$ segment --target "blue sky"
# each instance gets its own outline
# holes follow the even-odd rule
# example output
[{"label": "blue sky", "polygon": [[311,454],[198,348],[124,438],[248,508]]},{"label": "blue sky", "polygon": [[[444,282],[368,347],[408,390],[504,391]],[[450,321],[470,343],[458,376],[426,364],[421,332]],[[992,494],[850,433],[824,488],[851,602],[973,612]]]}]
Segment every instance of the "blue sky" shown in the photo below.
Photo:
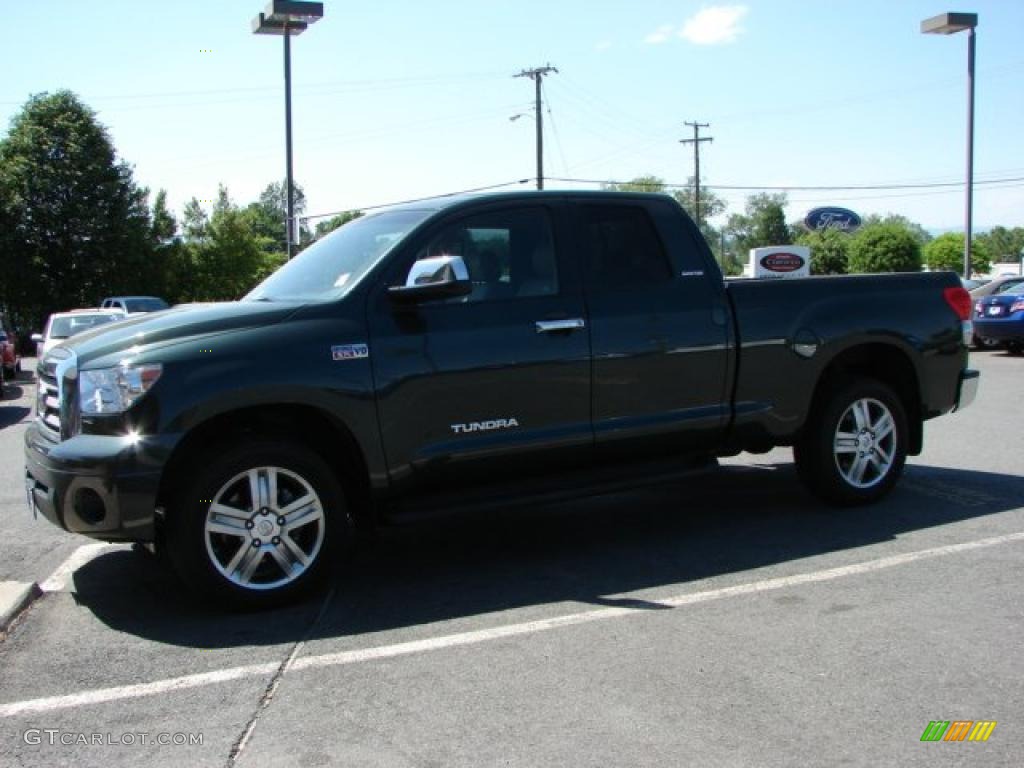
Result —
[{"label": "blue sky", "polygon": [[[1024,4],[1018,0],[982,0],[958,7],[914,0],[774,0],[716,3],[650,0],[455,0],[354,3],[326,1],[324,18],[292,42],[295,178],[306,190],[311,215],[514,181],[534,175],[533,84],[514,73],[549,63],[560,71],[545,80],[546,175],[576,179],[626,179],[650,173],[681,184],[692,174],[692,150],[677,141],[692,134],[683,121],[709,122],[713,143],[701,145],[702,182],[714,186],[843,186],[963,183],[966,128],[966,33],[946,37],[919,34],[920,20],[951,9],[978,12],[975,180],[1018,179],[976,187],[975,226],[1024,226]],[[221,182],[242,205],[284,174],[282,39],[251,35],[249,21],[266,4],[258,0],[93,0],[53,0],[6,7],[0,90],[0,130],[33,93],[70,88],[94,108],[141,185],[165,189],[178,212],[189,197],[211,200]],[[920,189],[789,191],[789,217],[798,218],[817,204],[843,204],[863,214],[896,212],[934,229],[963,226],[963,187]],[[735,213],[751,191],[719,190]],[[585,185],[550,181],[549,188]]]}]

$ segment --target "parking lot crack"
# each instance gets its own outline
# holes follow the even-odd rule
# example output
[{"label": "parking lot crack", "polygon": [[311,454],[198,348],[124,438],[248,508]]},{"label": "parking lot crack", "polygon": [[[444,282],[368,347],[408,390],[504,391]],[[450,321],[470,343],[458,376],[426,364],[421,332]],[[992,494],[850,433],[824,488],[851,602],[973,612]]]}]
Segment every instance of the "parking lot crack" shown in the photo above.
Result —
[{"label": "parking lot crack", "polygon": [[287,672],[293,665],[310,637],[322,620],[333,599],[336,590],[332,587],[327,594],[319,612],[300,640],[293,644],[288,655],[282,662],[269,681],[253,713],[239,737],[232,746],[226,764],[226,768],[235,768],[239,760],[252,736],[261,717],[271,704],[275,695]]}]

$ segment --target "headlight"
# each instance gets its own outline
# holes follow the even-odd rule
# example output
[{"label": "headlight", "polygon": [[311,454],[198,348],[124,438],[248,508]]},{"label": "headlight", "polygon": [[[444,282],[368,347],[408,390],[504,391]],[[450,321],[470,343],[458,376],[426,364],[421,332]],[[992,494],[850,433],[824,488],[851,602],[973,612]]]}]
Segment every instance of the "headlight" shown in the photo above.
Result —
[{"label": "headlight", "polygon": [[85,414],[95,414],[120,413],[125,411],[148,391],[161,375],[163,367],[159,364],[133,366],[120,366],[112,368],[79,371],[79,393],[81,412]]}]

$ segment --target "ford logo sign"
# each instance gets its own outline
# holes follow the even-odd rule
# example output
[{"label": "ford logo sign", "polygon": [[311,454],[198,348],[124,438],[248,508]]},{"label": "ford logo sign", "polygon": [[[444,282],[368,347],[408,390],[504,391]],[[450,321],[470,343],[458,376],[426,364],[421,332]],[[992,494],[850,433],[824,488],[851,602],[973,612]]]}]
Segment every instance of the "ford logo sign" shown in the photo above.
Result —
[{"label": "ford logo sign", "polygon": [[780,252],[767,255],[762,258],[760,263],[763,268],[774,272],[785,273],[793,272],[800,269],[804,266],[805,262],[801,256],[791,253]]},{"label": "ford logo sign", "polygon": [[858,228],[862,223],[859,215],[851,210],[845,208],[829,206],[816,208],[808,212],[804,220],[805,226],[810,230],[822,230],[830,228],[850,232]]}]

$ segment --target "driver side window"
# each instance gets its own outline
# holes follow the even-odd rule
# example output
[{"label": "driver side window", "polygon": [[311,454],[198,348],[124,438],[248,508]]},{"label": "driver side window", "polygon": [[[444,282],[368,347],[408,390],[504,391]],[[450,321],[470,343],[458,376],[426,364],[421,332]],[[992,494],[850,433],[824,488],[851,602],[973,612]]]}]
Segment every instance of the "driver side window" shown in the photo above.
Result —
[{"label": "driver side window", "polygon": [[512,209],[469,217],[446,226],[417,254],[417,260],[446,255],[460,256],[467,267],[473,291],[466,296],[448,299],[444,303],[471,303],[556,294],[558,290],[558,276],[550,216],[543,207]]}]

